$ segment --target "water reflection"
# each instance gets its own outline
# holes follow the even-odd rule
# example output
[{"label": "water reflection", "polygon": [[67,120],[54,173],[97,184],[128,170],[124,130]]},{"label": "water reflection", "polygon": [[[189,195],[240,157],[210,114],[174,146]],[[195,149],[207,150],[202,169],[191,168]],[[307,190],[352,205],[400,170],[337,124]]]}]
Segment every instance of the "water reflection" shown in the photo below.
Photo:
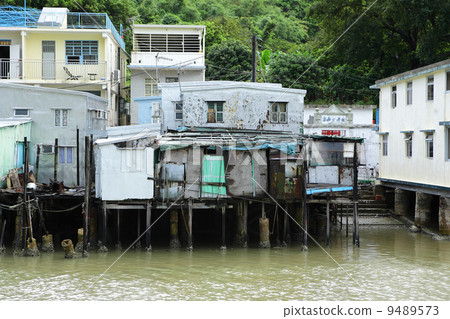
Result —
[{"label": "water reflection", "polygon": [[15,257],[9,253],[0,257],[0,275],[2,282],[0,289],[0,300],[304,300],[449,300],[450,272],[450,242],[435,241],[426,235],[409,233],[406,229],[364,229],[361,233],[361,249],[352,246],[352,239],[338,234],[333,237],[331,247],[325,249],[332,259],[320,247],[311,245],[308,252],[300,252],[300,245],[284,249],[230,249],[223,251],[212,248],[196,248],[192,253],[181,250],[168,251],[161,248],[149,253],[140,250],[127,252],[110,270],[100,277],[105,271],[120,255],[120,251],[111,251],[106,254],[91,253],[89,258],[64,259],[62,251],[35,258]]}]

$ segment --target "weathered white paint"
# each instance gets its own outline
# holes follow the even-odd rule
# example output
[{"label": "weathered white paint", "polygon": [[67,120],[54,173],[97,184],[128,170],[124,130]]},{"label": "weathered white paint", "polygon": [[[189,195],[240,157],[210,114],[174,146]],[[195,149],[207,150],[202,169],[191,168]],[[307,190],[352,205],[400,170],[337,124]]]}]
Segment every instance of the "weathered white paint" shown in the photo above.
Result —
[{"label": "weathered white paint", "polygon": [[[210,81],[206,82],[199,82],[160,84],[159,86],[162,90],[162,118],[163,128],[175,129],[180,126],[226,127],[244,129],[278,130],[299,133],[303,124],[303,110],[305,90],[282,88],[281,84],[256,83],[223,81]],[[287,102],[287,124],[275,124],[270,122],[270,112],[273,102]],[[224,101],[223,122],[219,123],[207,123],[208,106],[207,102]],[[183,103],[183,120],[175,120],[175,103],[180,101]]]},{"label": "weathered white paint", "polygon": [[[380,150],[380,169],[379,174],[380,178],[410,182],[450,188],[450,161],[446,159],[446,152],[448,148],[448,141],[450,137],[446,136],[446,126],[438,123],[450,121],[450,91],[446,90],[446,72],[450,72],[450,59],[438,63],[404,73],[385,79],[377,81],[371,88],[380,88],[380,122],[379,131],[381,144],[383,134],[388,134],[388,155],[384,157]],[[427,158],[425,137],[428,130],[434,131],[434,158]],[[427,76],[434,76],[434,101],[427,101]],[[412,157],[406,157],[405,132],[412,131]],[[412,80],[412,104],[406,105],[406,85]],[[397,88],[397,107],[393,108],[391,104],[391,91],[394,84]]]},{"label": "weathered white paint", "polygon": [[152,178],[154,177],[154,149],[149,146],[157,135],[159,131],[159,126],[156,133],[154,125],[135,125],[108,129],[108,138],[97,140],[95,144],[96,178],[96,197],[105,200],[149,199],[154,197],[154,182]]}]

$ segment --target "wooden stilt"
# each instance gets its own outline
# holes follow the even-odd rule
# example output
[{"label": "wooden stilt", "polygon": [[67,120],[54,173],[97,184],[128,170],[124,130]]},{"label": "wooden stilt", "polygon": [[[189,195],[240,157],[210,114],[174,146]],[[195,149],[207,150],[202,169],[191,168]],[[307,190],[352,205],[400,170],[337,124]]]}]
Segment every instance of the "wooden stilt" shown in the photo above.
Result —
[{"label": "wooden stilt", "polygon": [[[28,146],[27,137],[24,137],[24,167],[23,172],[24,176],[23,181],[23,212],[22,216],[23,220],[22,243],[22,249],[23,251],[26,247],[26,232],[27,230],[31,225],[28,224],[28,204],[27,193],[26,189],[28,181]],[[31,236],[30,234],[30,238],[31,240]]]},{"label": "wooden stilt", "polygon": [[169,244],[170,248],[180,248],[180,243],[178,235],[178,211],[174,209],[173,208],[170,212],[170,242]]},{"label": "wooden stilt", "polygon": [[[89,137],[85,135],[85,185],[84,204],[83,227],[83,236],[82,253],[83,257],[87,257],[88,232],[88,224],[90,205],[90,189],[91,191],[90,178],[91,171],[90,168],[90,149],[89,145],[90,145]],[[56,160],[56,155],[55,158],[55,182],[56,180],[56,171],[57,167]],[[55,139],[55,149],[57,146],[57,139]]]},{"label": "wooden stilt", "polygon": [[226,207],[224,206],[221,207],[222,225],[222,243],[221,250],[225,250],[226,248],[226,232],[225,234],[226,228],[226,214],[225,216],[226,211]]},{"label": "wooden stilt", "polygon": [[349,218],[348,216],[349,212],[348,207],[348,203],[346,206],[346,237],[348,237],[348,231],[349,225],[348,221],[349,223]]},{"label": "wooden stilt", "polygon": [[146,249],[147,251],[151,251],[152,250],[151,241],[151,205],[148,201],[146,204]]},{"label": "wooden stilt", "polygon": [[189,199],[188,206],[188,220],[187,225],[188,223],[188,233],[187,250],[192,251],[193,249],[193,238],[192,227],[193,209],[193,200],[191,199]]},{"label": "wooden stilt", "polygon": [[119,209],[117,210],[116,219],[117,235],[117,239],[116,248],[120,250],[121,249],[122,249],[121,245],[120,236],[120,211]]},{"label": "wooden stilt", "polygon": [[[140,228],[141,221],[140,220],[141,213],[139,209],[137,212],[137,237],[139,237],[141,235],[140,230],[141,226]],[[139,239],[136,243],[135,248],[140,248],[141,246],[141,242]]]},{"label": "wooden stilt", "polygon": [[360,243],[359,242],[359,237],[358,212],[358,199],[359,201],[358,194],[358,163],[357,144],[358,143],[354,142],[354,146],[353,169],[353,200],[354,204],[353,213],[353,244],[355,244],[359,247]]},{"label": "wooden stilt", "polygon": [[79,133],[79,129],[77,125],[76,134],[76,152],[77,170],[77,185],[80,185],[80,157],[79,159],[80,154],[80,150]]},{"label": "wooden stilt", "polygon": [[248,201],[243,200],[236,203],[236,232],[234,242],[234,246],[245,248],[247,247],[248,243],[247,244],[248,239],[247,230],[248,207]]},{"label": "wooden stilt", "polygon": [[54,147],[54,179],[55,183],[57,181],[57,177],[58,161],[58,155],[59,151],[58,142],[58,138],[55,138]]},{"label": "wooden stilt", "polygon": [[308,230],[308,214],[307,193],[307,169],[306,154],[307,153],[303,152],[302,153],[304,157],[302,165],[302,180],[303,184],[302,195],[303,227],[303,241],[302,250],[307,252],[308,248],[307,244]]},{"label": "wooden stilt", "polygon": [[289,204],[285,202],[284,222],[283,225],[283,244],[284,246],[288,246],[290,243],[290,236],[289,213]]},{"label": "wooden stilt", "polygon": [[3,243],[4,239],[4,235],[6,224],[6,219],[3,215],[3,212],[1,206],[0,209],[0,229],[1,233],[0,238],[0,253],[3,253],[5,249]]},{"label": "wooden stilt", "polygon": [[35,172],[35,174],[36,172],[35,177],[36,182],[38,182],[39,165],[40,157],[40,152],[41,148],[40,145],[37,145],[36,156]]},{"label": "wooden stilt", "polygon": [[302,250],[306,251],[307,249],[308,251],[308,206],[305,200],[304,204],[303,221],[303,231],[304,229],[303,236],[303,243]]},{"label": "wooden stilt", "polygon": [[102,252],[107,252],[108,250],[106,246],[107,244],[107,211],[106,204],[107,203],[103,202],[103,210],[102,225],[102,229],[101,233],[102,235],[102,239],[99,245],[99,251]]},{"label": "wooden stilt", "polygon": [[326,245],[329,246],[330,244],[330,205],[329,201],[327,201],[326,208]]}]

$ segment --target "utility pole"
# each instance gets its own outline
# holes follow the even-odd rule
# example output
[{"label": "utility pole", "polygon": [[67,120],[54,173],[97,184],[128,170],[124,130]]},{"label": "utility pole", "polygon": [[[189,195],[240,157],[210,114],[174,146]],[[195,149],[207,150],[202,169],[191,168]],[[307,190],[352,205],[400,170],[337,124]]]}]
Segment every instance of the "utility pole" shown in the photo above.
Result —
[{"label": "utility pole", "polygon": [[257,43],[256,34],[254,34],[252,38],[252,73],[251,82],[256,82],[256,51]]}]

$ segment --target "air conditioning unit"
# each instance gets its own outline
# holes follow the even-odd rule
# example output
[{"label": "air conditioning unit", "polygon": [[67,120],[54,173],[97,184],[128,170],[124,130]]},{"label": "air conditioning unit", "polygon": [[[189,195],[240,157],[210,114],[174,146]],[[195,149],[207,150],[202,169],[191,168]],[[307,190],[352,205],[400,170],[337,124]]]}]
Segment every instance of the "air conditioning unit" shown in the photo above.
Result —
[{"label": "air conditioning unit", "polygon": [[121,77],[120,76],[120,70],[117,69],[113,71],[112,74],[112,81],[115,82],[120,82]]},{"label": "air conditioning unit", "polygon": [[158,102],[152,102],[152,117],[160,117],[160,103]]}]

